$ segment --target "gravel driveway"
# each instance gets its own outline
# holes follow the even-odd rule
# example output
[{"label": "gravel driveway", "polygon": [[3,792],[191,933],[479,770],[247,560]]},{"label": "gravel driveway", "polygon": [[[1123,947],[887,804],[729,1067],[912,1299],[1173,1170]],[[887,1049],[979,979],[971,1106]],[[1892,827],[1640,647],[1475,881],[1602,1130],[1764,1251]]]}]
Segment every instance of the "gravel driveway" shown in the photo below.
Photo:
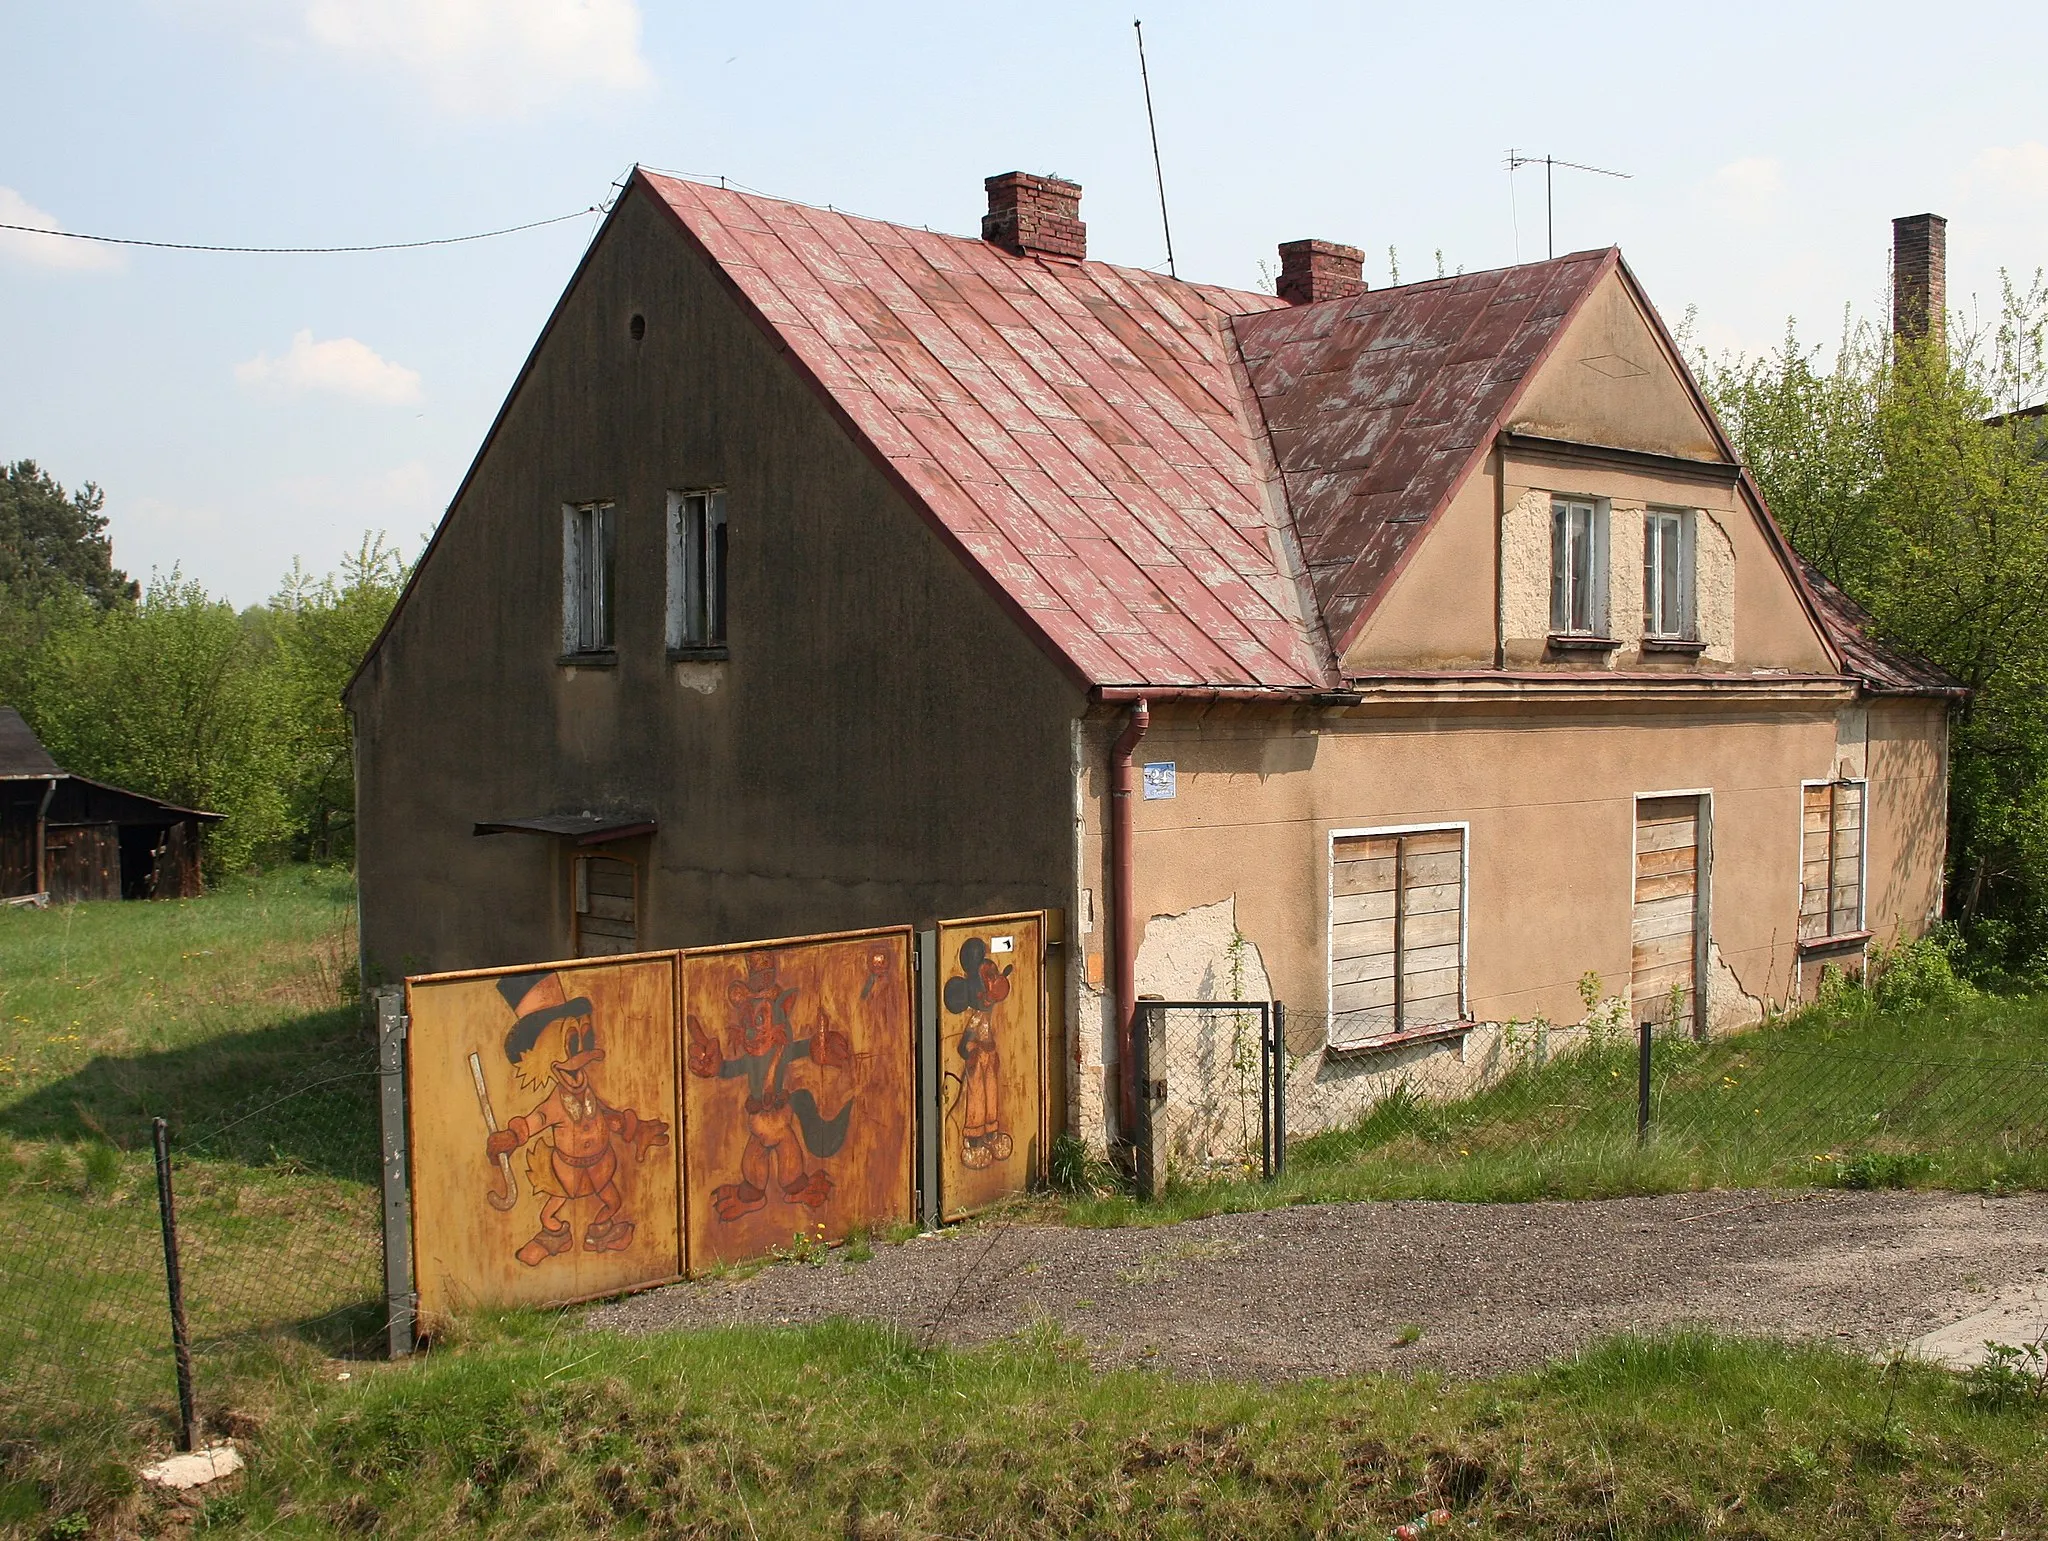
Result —
[{"label": "gravel driveway", "polygon": [[2048,1276],[2048,1194],[1989,1199],[1953,1193],[1725,1191],[1599,1201],[1491,1205],[1421,1202],[1304,1206],[1148,1228],[1097,1230],[990,1222],[878,1249],[867,1263],[776,1264],[748,1278],[693,1281],[596,1308],[589,1325],[626,1331],[865,1317],[949,1343],[986,1342],[1049,1320],[1082,1340],[1101,1365],[1147,1363],[1194,1375],[1282,1377],[1424,1367],[1470,1377],[1532,1366],[1617,1330],[1697,1323],[1737,1332],[1826,1340],[1880,1354],[1983,1309],[1988,1301]]}]

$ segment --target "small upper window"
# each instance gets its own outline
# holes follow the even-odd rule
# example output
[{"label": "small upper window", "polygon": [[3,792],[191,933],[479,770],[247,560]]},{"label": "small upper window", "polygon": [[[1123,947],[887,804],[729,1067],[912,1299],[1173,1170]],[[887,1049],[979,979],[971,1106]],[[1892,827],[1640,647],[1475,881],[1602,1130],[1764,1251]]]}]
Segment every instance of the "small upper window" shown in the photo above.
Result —
[{"label": "small upper window", "polygon": [[615,512],[613,504],[604,501],[564,508],[563,609],[563,651],[568,654],[602,653],[614,648]]},{"label": "small upper window", "polygon": [[1594,500],[1559,498],[1553,500],[1553,536],[1551,606],[1551,629],[1554,634],[1601,636],[1607,635],[1606,590],[1607,511],[1603,503]]},{"label": "small upper window", "polygon": [[671,651],[722,651],[726,645],[726,569],[727,537],[724,492],[713,490],[670,495],[668,542],[668,604],[667,641]]},{"label": "small upper window", "polygon": [[1644,566],[1644,636],[1664,640],[1692,640],[1695,634],[1693,590],[1695,516],[1690,511],[1651,510],[1645,514]]}]

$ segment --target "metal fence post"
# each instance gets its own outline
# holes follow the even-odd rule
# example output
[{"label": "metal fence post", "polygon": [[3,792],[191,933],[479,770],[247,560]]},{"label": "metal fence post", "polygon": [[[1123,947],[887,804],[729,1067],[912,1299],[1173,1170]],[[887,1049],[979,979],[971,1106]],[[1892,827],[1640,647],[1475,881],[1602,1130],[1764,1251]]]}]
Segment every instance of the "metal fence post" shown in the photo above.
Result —
[{"label": "metal fence post", "polygon": [[384,1265],[389,1357],[396,1359],[409,1355],[415,1347],[416,1312],[410,1219],[405,1070],[409,1020],[403,1009],[403,990],[392,986],[376,993],[380,1091]]},{"label": "metal fence post", "polygon": [[1649,1133],[1651,1112],[1652,1057],[1653,1022],[1643,1021],[1639,1028],[1637,1142],[1639,1146],[1646,1145]]},{"label": "metal fence post", "polygon": [[195,1450],[195,1413],[190,1350],[175,1213],[166,1120],[160,1117],[153,1119],[153,1140],[180,1417],[179,1449],[188,1452]]},{"label": "metal fence post", "polygon": [[943,1220],[940,1181],[943,1097],[940,1075],[939,949],[937,929],[916,932],[915,944],[917,980],[916,1054],[919,1114],[915,1130],[921,1226],[927,1231],[938,1231]]},{"label": "metal fence post", "polygon": [[1286,1106],[1288,1067],[1285,1024],[1286,1012],[1284,1002],[1275,1000],[1272,1004],[1273,1089],[1271,1110],[1272,1130],[1272,1177],[1276,1180],[1284,1175],[1286,1163]]},{"label": "metal fence post", "polygon": [[1150,1003],[1142,1001],[1135,1003],[1132,1041],[1133,1070],[1136,1092],[1136,1128],[1134,1132],[1134,1176],[1138,1197],[1147,1200],[1156,1197],[1156,1184],[1154,1140],[1155,1129],[1151,1055],[1155,1019]]},{"label": "metal fence post", "polygon": [[1261,1004],[1260,1015],[1261,1028],[1259,1045],[1261,1086],[1260,1108],[1261,1112],[1261,1176],[1263,1181],[1271,1181],[1273,1174],[1272,1122],[1271,1117],[1273,1074],[1272,1048],[1273,1032],[1272,1006],[1269,1002]]}]

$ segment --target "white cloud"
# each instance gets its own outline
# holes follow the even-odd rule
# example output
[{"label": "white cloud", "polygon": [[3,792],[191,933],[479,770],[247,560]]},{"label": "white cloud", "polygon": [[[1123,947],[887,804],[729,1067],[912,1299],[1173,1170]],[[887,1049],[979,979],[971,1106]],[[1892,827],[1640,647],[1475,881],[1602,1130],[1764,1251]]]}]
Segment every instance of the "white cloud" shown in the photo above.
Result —
[{"label": "white cloud", "polygon": [[315,342],[310,330],[303,329],[294,334],[289,350],[276,359],[265,353],[234,366],[235,379],[247,386],[276,388],[295,395],[319,390],[377,403],[397,405],[416,403],[422,398],[421,379],[417,371],[388,360],[355,338],[338,338]]},{"label": "white cloud", "polygon": [[1705,190],[1718,211],[1726,218],[1746,223],[1761,223],[1776,217],[1785,189],[1781,165],[1774,157],[1744,157],[1720,167],[1706,179]]},{"label": "white cloud", "polygon": [[[119,271],[124,264],[117,249],[94,242],[47,237],[16,230],[0,230],[0,254],[34,266],[69,271]],[[31,204],[12,188],[0,187],[0,224],[27,225],[40,230],[58,231],[61,227],[55,218]]]},{"label": "white cloud", "polygon": [[652,75],[640,51],[641,16],[636,0],[306,0],[302,19],[307,33],[316,43],[371,64],[397,68],[422,83],[443,108],[460,112],[516,114],[537,103],[585,86],[624,90],[642,87]]}]

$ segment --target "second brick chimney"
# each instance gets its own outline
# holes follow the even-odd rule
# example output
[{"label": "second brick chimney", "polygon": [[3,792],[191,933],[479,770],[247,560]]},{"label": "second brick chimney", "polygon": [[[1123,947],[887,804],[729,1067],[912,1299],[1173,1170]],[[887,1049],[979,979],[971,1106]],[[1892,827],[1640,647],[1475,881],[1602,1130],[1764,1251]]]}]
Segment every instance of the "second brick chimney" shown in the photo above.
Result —
[{"label": "second brick chimney", "polygon": [[1280,243],[1281,272],[1276,287],[1277,296],[1291,304],[1300,305],[1331,299],[1352,297],[1366,292],[1368,286],[1362,277],[1362,251],[1352,247],[1313,238]]},{"label": "second brick chimney", "polygon": [[1016,256],[1050,257],[1078,261],[1086,259],[1086,227],[1079,217],[1080,185],[1060,178],[1013,172],[985,179],[989,209],[982,222],[982,238]]},{"label": "second brick chimney", "polygon": [[1929,213],[1893,219],[1893,331],[1899,339],[1921,339],[1931,336],[1939,347],[1945,340],[1946,298],[1946,218]]}]

